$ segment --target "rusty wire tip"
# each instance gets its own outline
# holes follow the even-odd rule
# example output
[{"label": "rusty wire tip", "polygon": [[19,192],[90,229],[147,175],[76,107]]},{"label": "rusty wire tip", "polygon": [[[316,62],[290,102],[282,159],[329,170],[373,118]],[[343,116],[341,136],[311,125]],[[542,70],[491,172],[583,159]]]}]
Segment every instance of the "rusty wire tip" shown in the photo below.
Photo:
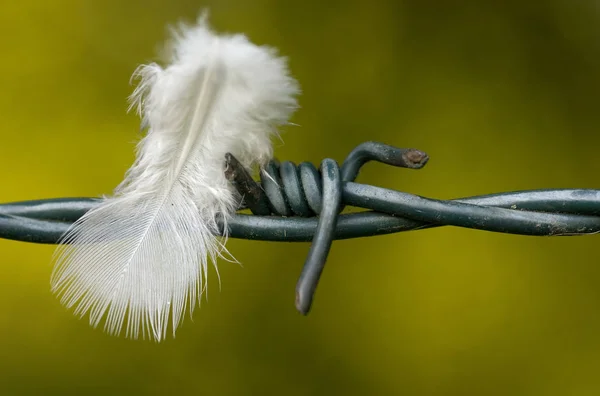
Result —
[{"label": "rusty wire tip", "polygon": [[402,160],[405,165],[405,167],[415,169],[419,169],[425,166],[429,160],[429,156],[425,152],[415,149],[407,149],[402,155]]},{"label": "rusty wire tip", "polygon": [[225,168],[224,172],[227,180],[233,185],[240,196],[241,200],[239,209],[249,208],[256,215],[270,215],[271,211],[268,206],[267,199],[263,190],[259,184],[254,180],[249,172],[231,153],[226,153],[225,158]]}]

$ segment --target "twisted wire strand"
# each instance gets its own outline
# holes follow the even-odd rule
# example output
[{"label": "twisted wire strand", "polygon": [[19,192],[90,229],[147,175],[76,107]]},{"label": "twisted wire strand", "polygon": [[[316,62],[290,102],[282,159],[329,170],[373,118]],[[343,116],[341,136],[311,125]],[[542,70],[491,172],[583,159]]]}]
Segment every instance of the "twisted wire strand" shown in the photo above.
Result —
[{"label": "twisted wire strand", "polygon": [[[557,189],[510,192],[448,200],[438,200],[354,182],[362,166],[371,160],[398,167],[421,169],[430,158],[424,152],[413,149],[402,149],[376,142],[366,142],[354,149],[340,166],[332,159],[323,160],[319,169],[307,161],[297,166],[293,163],[272,161],[263,169],[259,182],[255,181],[231,154],[227,154],[225,174],[241,195],[240,209],[249,209],[253,214],[238,213],[228,224],[230,237],[264,241],[313,242],[296,288],[296,307],[303,315],[308,313],[333,240],[372,236],[448,225],[497,232],[537,236],[561,236],[594,234],[600,232],[600,189]],[[0,204],[0,238],[36,243],[55,244],[76,220],[101,202],[97,198],[60,198]],[[368,210],[359,213],[339,214],[346,205]]]}]

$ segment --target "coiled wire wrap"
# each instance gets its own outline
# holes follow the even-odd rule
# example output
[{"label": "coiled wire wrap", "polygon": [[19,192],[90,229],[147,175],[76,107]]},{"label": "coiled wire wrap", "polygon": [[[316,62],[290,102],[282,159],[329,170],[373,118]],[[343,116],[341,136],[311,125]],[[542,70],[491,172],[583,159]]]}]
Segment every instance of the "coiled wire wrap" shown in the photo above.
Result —
[{"label": "coiled wire wrap", "polygon": [[[257,240],[298,242],[313,241],[296,289],[296,307],[303,314],[308,313],[333,240],[379,235],[448,225],[497,232],[541,236],[559,236],[592,234],[600,232],[600,190],[584,189],[560,189],[511,192],[449,200],[437,200],[354,182],[362,166],[372,160],[399,167],[419,169],[427,163],[428,155],[416,149],[401,149],[375,142],[366,142],[354,149],[340,167],[334,160],[324,159],[319,170],[309,163],[303,163],[298,166],[290,162],[271,161],[262,172],[260,184],[254,180],[232,155],[227,155],[225,173],[243,198],[239,209],[250,209],[253,215],[238,213],[229,223],[229,237]],[[101,201],[91,198],[61,198],[0,204],[0,238],[29,242],[55,244],[72,223]],[[344,206],[353,206],[370,210],[359,213],[340,214]]]}]

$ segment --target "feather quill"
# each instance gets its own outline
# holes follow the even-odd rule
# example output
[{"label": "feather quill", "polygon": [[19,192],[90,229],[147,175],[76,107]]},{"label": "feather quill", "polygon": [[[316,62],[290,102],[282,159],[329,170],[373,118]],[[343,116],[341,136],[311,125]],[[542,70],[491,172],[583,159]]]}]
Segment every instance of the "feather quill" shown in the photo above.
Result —
[{"label": "feather quill", "polygon": [[81,316],[89,314],[90,325],[96,327],[104,320],[105,331],[118,336],[124,330],[128,338],[149,337],[159,342],[165,338],[170,324],[174,335],[185,313],[193,311],[206,287],[208,264],[227,253],[219,234],[217,221],[220,217],[225,225],[237,208],[236,194],[224,176],[225,154],[230,151],[246,168],[262,165],[272,157],[271,139],[280,125],[286,124],[297,105],[298,83],[289,75],[286,62],[273,48],[253,45],[244,35],[218,35],[210,29],[204,13],[194,25],[182,24],[172,31],[169,64],[165,67],[154,64],[141,66],[134,75],[141,79],[130,99],[132,106],[137,108],[148,131],[138,145],[135,163],[127,172],[124,181],[95,209],[85,214],[64,236],[56,253],[51,285],[63,304]]}]

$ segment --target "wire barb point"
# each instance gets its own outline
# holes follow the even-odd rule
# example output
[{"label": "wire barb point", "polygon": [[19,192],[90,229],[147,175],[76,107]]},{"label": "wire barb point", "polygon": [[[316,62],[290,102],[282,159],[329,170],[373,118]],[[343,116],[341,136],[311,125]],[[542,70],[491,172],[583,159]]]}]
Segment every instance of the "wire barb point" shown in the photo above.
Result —
[{"label": "wire barb point", "polygon": [[408,149],[403,155],[403,162],[410,168],[419,169],[426,165],[430,157],[425,153],[419,150],[413,149]]}]

